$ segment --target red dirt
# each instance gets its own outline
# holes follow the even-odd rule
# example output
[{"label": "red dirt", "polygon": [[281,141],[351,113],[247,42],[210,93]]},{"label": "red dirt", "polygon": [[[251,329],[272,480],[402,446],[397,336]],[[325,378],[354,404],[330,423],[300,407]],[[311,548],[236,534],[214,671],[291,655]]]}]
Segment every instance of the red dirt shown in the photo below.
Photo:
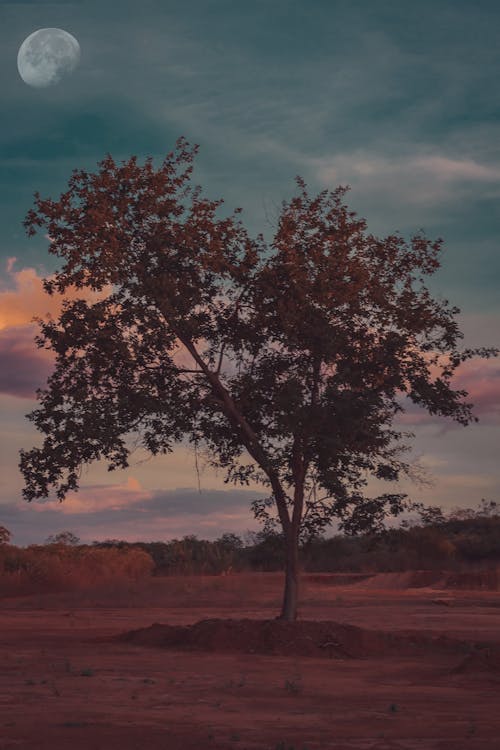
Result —
[{"label": "red dirt", "polygon": [[444,653],[467,654],[480,650],[491,652],[496,644],[462,640],[441,635],[427,635],[417,632],[394,633],[363,629],[355,626],[328,621],[312,621],[302,620],[292,623],[279,620],[259,620],[207,619],[185,627],[156,623],[148,627],[130,631],[117,636],[114,640],[144,646],[193,651],[278,655],[292,657],[339,658],[362,658],[388,656],[392,658],[417,654]]},{"label": "red dirt", "polygon": [[[361,577],[360,581],[352,578],[351,583],[359,583],[365,588],[400,589],[432,587],[437,589],[484,590],[496,591],[500,589],[500,578],[496,569],[462,572],[450,572],[438,570],[419,570],[394,573],[384,573]],[[322,582],[319,578],[317,582]]]},{"label": "red dirt", "polygon": [[123,589],[11,598],[0,603],[0,750],[105,750],[277,750],[488,750],[498,750],[500,673],[500,594],[495,590],[416,588],[376,588],[374,578],[351,585],[325,584],[304,576],[300,622],[290,624],[275,620],[281,593],[281,577],[273,574],[249,574],[215,578],[199,577],[160,579]]}]

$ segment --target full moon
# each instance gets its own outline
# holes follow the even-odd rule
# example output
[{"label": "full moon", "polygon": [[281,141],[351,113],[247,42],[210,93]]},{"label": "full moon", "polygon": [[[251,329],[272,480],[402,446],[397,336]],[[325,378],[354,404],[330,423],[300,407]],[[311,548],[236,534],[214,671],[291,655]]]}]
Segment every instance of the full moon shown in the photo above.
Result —
[{"label": "full moon", "polygon": [[72,73],[77,66],[80,59],[80,47],[78,41],[69,33],[59,28],[43,28],[32,33],[24,40],[19,49],[17,59],[17,64],[19,73],[24,82],[33,87],[42,88],[57,84],[65,77]]}]

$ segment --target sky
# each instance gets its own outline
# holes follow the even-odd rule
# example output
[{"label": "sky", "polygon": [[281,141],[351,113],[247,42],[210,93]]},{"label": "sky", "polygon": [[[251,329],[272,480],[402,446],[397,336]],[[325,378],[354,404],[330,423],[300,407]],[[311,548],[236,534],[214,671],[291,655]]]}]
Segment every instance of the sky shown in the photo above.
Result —
[{"label": "sky", "polygon": [[[406,238],[422,228],[429,237],[444,237],[443,266],[430,285],[434,293],[461,308],[459,320],[467,346],[500,346],[500,93],[500,5],[494,0],[419,0],[184,0],[45,2],[0,2],[0,81],[2,96],[0,133],[0,524],[10,529],[17,545],[41,542],[49,535],[68,528],[86,541],[109,538],[159,540],[194,534],[207,539],[258,528],[250,510],[250,501],[263,494],[257,488],[233,489],[211,470],[201,468],[199,486],[193,456],[183,448],[160,460],[138,454],[126,471],[110,473],[97,464],[84,473],[80,492],[61,504],[22,501],[22,479],[18,469],[19,451],[39,443],[39,436],[24,416],[36,406],[35,393],[51,370],[50,358],[35,347],[33,316],[57,311],[42,290],[42,278],[56,269],[43,234],[28,240],[21,225],[36,192],[58,198],[74,168],[93,170],[108,151],[117,160],[151,155],[160,162],[181,135],[200,146],[194,176],[211,198],[223,197],[229,209],[240,206],[248,229],[271,239],[281,201],[293,195],[295,175],[302,175],[312,191],[349,184],[348,202],[378,235],[400,231]],[[427,486],[404,486],[414,499],[444,508],[475,507],[482,498],[500,501],[500,360],[476,360],[463,369],[455,382],[469,391],[480,423],[465,428],[415,412],[405,418],[415,435],[413,456],[429,471]],[[38,29],[52,27],[68,30],[80,43],[81,60],[73,74],[53,87],[35,88],[23,82],[17,70],[17,52],[24,39]]]}]

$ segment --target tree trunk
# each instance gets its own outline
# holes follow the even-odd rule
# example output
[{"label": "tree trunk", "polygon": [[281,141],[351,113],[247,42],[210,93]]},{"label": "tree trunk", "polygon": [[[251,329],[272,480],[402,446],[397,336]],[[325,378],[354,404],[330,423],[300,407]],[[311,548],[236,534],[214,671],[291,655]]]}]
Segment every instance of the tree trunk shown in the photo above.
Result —
[{"label": "tree trunk", "polygon": [[299,578],[298,539],[298,531],[290,527],[285,535],[285,552],[286,556],[285,561],[285,580],[284,593],[281,613],[278,619],[289,621],[295,621],[297,617]]}]

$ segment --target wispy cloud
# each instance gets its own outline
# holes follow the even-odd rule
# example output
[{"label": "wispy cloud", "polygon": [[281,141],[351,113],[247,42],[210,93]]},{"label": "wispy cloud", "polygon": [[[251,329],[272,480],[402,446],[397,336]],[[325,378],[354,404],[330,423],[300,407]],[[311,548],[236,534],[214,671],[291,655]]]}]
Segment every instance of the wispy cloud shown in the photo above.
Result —
[{"label": "wispy cloud", "polygon": [[198,490],[194,488],[178,488],[174,490],[151,490],[144,488],[134,476],[128,476],[125,482],[118,484],[85,485],[78,493],[69,494],[62,503],[52,500],[32,505],[36,512],[44,513],[55,510],[67,516],[95,515],[104,518],[111,518],[115,512],[121,516],[125,516],[130,520],[143,518],[146,513],[156,516],[194,514],[202,516],[209,515],[215,512],[223,512],[248,502],[248,497],[255,498],[265,495],[265,489],[257,490],[222,490],[212,489]]},{"label": "wispy cloud", "polygon": [[398,207],[405,203],[413,209],[414,205],[435,209],[445,203],[456,200],[470,191],[477,189],[477,185],[494,186],[496,190],[500,190],[500,164],[494,165],[480,163],[472,159],[455,158],[437,153],[430,154],[386,155],[357,150],[351,153],[344,153],[311,162],[318,180],[324,185],[351,184],[359,193],[372,195],[383,194],[384,200]]},{"label": "wispy cloud", "polygon": [[34,510],[45,513],[56,509],[64,515],[84,515],[94,513],[99,514],[109,512],[121,511],[125,509],[143,511],[145,506],[149,504],[154,496],[152,492],[142,487],[139,481],[134,476],[128,476],[124,482],[116,484],[85,485],[80,492],[69,494],[63,503],[53,500],[33,505]]},{"label": "wispy cloud", "polygon": [[1,505],[2,523],[14,533],[14,541],[19,544],[40,541],[55,531],[69,528],[86,540],[116,538],[131,540],[164,540],[190,533],[195,533],[205,538],[214,539],[226,531],[242,533],[249,528],[255,528],[256,524],[250,509],[250,502],[263,494],[246,490],[218,490],[208,489],[201,492],[193,488],[183,488],[167,491],[150,491],[142,487],[135,478],[130,477],[123,484],[90,486],[83,488],[78,497],[70,496],[62,503],[52,502],[27,504],[13,503]]}]

